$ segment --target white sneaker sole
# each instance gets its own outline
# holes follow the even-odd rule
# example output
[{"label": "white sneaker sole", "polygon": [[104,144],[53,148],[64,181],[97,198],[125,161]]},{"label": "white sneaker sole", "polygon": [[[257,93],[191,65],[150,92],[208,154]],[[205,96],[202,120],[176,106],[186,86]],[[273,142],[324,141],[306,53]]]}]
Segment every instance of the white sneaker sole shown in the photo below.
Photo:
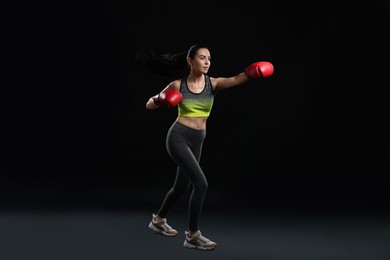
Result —
[{"label": "white sneaker sole", "polygon": [[188,243],[185,239],[183,246],[187,248],[202,250],[207,251],[213,250],[217,247],[208,247],[198,246]]},{"label": "white sneaker sole", "polygon": [[162,235],[172,237],[178,235],[176,234],[169,234],[164,231],[160,230],[154,226],[152,222],[150,222],[149,227],[151,229],[155,232]]}]

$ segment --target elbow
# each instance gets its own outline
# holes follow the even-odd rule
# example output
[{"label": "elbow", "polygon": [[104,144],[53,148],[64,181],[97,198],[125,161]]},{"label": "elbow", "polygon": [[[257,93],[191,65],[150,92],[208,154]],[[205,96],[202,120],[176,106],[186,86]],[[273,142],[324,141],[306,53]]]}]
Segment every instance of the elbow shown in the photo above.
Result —
[{"label": "elbow", "polygon": [[149,100],[147,103],[146,101],[145,108],[145,109],[150,110],[151,108]]},{"label": "elbow", "polygon": [[150,99],[150,101],[149,99],[145,106],[146,109],[148,110],[152,110],[156,108],[157,107],[154,102],[154,101]]}]

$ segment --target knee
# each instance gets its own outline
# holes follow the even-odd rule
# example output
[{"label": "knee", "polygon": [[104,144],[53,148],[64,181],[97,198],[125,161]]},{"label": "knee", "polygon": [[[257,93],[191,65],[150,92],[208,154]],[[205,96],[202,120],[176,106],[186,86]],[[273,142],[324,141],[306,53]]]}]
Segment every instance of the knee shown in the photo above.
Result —
[{"label": "knee", "polygon": [[171,188],[171,191],[176,194],[183,194],[188,190],[189,186],[185,187],[175,187],[175,186]]},{"label": "knee", "polygon": [[194,185],[194,189],[199,191],[204,192],[207,190],[208,186],[208,182],[206,181],[201,181],[203,182],[199,182],[195,184]]}]

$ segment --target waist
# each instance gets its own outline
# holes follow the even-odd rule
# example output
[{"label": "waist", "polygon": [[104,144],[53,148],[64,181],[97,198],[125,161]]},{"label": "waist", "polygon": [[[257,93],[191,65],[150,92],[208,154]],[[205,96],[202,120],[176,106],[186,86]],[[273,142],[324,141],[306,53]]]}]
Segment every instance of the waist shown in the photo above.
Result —
[{"label": "waist", "polygon": [[208,117],[188,117],[180,116],[175,120],[178,122],[190,128],[197,130],[205,130]]}]

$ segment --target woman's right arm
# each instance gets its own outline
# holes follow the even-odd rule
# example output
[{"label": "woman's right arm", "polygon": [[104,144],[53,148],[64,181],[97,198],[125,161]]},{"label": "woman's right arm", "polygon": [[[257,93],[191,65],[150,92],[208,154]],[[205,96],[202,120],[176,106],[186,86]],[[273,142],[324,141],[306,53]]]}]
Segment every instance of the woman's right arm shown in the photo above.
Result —
[{"label": "woman's right arm", "polygon": [[169,84],[159,93],[149,98],[147,102],[146,103],[146,109],[151,110],[153,110],[159,107],[161,104],[158,103],[158,99],[160,94],[167,90],[177,90],[178,92],[180,85],[180,80],[175,80]]},{"label": "woman's right arm", "polygon": [[159,107],[161,105],[155,102],[155,100],[157,100],[159,95],[158,93],[157,95],[155,95],[149,98],[149,99],[146,104],[146,109],[151,110],[153,110]]}]

